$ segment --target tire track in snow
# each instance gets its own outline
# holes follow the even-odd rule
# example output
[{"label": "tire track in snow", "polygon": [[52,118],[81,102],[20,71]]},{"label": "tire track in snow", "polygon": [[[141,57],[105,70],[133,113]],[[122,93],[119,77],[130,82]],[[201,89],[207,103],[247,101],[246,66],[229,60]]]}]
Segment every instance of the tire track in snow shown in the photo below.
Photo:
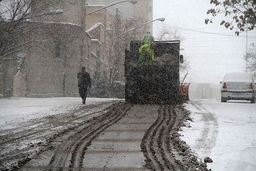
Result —
[{"label": "tire track in snow", "polygon": [[[50,129],[48,128],[52,129],[57,127],[60,125],[53,125],[51,124],[57,120],[58,120],[58,115],[53,116],[49,116],[39,119],[33,119],[31,123],[23,125],[14,129],[8,129],[4,131],[6,132],[10,132],[13,134],[7,133],[4,135],[0,135],[0,145],[2,145],[6,143],[10,143],[14,141],[22,140],[23,139],[27,139],[29,136],[34,135],[37,133],[47,132]],[[62,123],[66,123],[75,122],[84,118],[84,117],[88,117],[93,116],[98,113],[101,112],[105,112],[101,110],[94,112],[84,113],[85,108],[87,110],[93,109],[97,105],[90,105],[88,106],[84,106],[78,109],[74,110],[71,114],[69,113],[68,112],[69,117],[64,117],[62,113],[61,116],[63,119]],[[72,114],[77,114],[79,115],[74,118],[69,119]],[[38,124],[38,127],[34,126]],[[79,113],[83,112],[82,114]],[[50,122],[47,121],[51,120],[50,121]],[[106,104],[101,104],[104,105]]]},{"label": "tire track in snow", "polygon": [[199,103],[195,102],[191,102],[192,105],[198,110],[199,110],[199,113],[202,117],[204,124],[203,133],[202,131],[201,137],[197,139],[197,143],[195,145],[195,149],[200,150],[204,153],[205,156],[209,156],[211,152],[211,150],[216,144],[216,142],[218,134],[218,124],[217,120],[214,116],[214,114],[210,112]]},{"label": "tire track in snow", "polygon": [[176,122],[176,113],[171,110],[174,107],[165,105],[166,106],[161,106],[158,111],[158,117],[157,119],[146,132],[143,138],[141,145],[142,150],[146,159],[146,166],[148,169],[155,170],[173,170],[178,171],[183,169],[178,165],[180,164],[176,162],[175,157],[172,152],[174,148],[170,141],[171,137],[170,133],[174,127]]},{"label": "tire track in snow", "polygon": [[[83,128],[78,131],[68,138],[67,141],[62,144],[57,149],[51,160],[49,164],[49,167],[59,167],[58,171],[59,170],[63,170],[68,165],[71,171],[74,168],[81,168],[82,170],[83,164],[83,159],[85,152],[87,148],[90,144],[93,139],[97,137],[100,133],[113,124],[122,118],[128,111],[131,107],[133,105],[123,104],[119,103],[121,104],[116,105],[104,115],[94,118],[90,124]],[[64,153],[60,153],[60,151],[65,151]],[[71,154],[71,158],[70,156],[69,154]]]}]

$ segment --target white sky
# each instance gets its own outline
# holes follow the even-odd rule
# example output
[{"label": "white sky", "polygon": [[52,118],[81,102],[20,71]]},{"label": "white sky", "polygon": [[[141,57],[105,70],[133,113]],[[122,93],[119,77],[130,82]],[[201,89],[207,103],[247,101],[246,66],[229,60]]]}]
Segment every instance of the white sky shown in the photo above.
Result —
[{"label": "white sky", "polygon": [[[241,72],[245,71],[245,63],[243,59],[245,52],[246,43],[245,32],[238,37],[232,32],[219,25],[219,21],[223,19],[217,16],[214,23],[206,25],[203,20],[207,17],[206,11],[211,7],[209,1],[205,0],[154,0],[154,18],[165,17],[166,19],[165,23],[155,22],[154,25],[154,34],[156,37],[162,27],[166,27],[170,29],[177,29],[182,37],[185,39],[182,43],[182,47],[185,50],[181,52],[190,64],[189,75],[187,81],[193,82],[214,83],[219,83],[226,72]],[[256,31],[248,32],[249,37],[253,36],[253,38],[249,38],[249,45],[252,41],[256,43]],[[221,35],[207,34],[203,33],[199,31],[218,33]],[[232,35],[230,36],[223,36],[225,35]]]}]

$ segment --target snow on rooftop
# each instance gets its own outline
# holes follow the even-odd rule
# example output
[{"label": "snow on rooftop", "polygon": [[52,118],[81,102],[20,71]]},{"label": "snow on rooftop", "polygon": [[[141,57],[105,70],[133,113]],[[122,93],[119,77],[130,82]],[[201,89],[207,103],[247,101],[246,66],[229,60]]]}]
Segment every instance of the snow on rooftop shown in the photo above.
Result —
[{"label": "snow on rooftop", "polygon": [[36,23],[40,23],[53,24],[57,24],[70,25],[81,27],[80,25],[73,23],[65,22],[61,22],[47,21],[27,21],[25,22]]},{"label": "snow on rooftop", "polygon": [[97,5],[94,5],[86,4],[85,7],[105,7],[107,5],[99,5],[101,4]]},{"label": "snow on rooftop", "polygon": [[87,30],[86,32],[89,32],[95,29],[100,26],[104,26],[103,27],[105,26],[101,23],[96,23],[96,24]]},{"label": "snow on rooftop", "polygon": [[97,42],[99,44],[103,44],[97,39],[91,39],[92,42]]}]

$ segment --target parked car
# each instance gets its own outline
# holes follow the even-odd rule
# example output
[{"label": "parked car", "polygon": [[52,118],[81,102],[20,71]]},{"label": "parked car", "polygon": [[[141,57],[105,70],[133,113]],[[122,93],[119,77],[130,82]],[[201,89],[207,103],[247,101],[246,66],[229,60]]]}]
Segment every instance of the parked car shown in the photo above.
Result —
[{"label": "parked car", "polygon": [[222,83],[221,92],[221,102],[227,102],[227,100],[248,100],[252,102],[250,103],[255,103],[255,86],[253,78],[251,74],[247,73],[229,73],[225,75]]}]

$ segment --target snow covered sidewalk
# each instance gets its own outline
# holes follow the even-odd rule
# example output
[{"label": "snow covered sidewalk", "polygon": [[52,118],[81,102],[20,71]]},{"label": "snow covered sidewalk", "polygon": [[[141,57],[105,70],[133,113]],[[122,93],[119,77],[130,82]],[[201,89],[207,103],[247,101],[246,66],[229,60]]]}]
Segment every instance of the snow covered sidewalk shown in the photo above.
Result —
[{"label": "snow covered sidewalk", "polygon": [[186,109],[190,111],[193,122],[188,122],[189,127],[183,128],[181,134],[184,135],[183,139],[192,149],[201,160],[208,156],[213,159],[213,163],[207,165],[214,171],[255,171],[256,169],[256,128],[256,105],[241,101],[232,101],[225,104],[215,100],[195,100],[186,104]]},{"label": "snow covered sidewalk", "polygon": [[[25,122],[31,119],[36,119],[41,118],[47,116],[59,114],[68,112],[76,109],[83,106],[81,103],[81,99],[77,97],[61,97],[57,98],[6,98],[0,99],[0,130],[5,129],[9,129],[17,126],[20,122]],[[88,98],[86,105],[94,104],[98,104],[104,102],[109,102],[117,99],[92,98]]]}]

